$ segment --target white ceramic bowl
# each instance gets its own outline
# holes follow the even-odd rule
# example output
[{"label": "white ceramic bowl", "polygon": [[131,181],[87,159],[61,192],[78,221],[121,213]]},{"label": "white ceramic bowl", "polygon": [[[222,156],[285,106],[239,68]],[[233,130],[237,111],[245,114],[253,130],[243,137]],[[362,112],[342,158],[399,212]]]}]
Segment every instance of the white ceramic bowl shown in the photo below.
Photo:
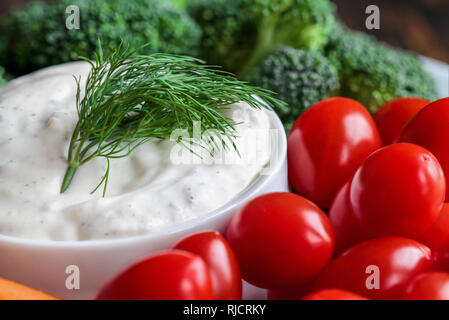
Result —
[{"label": "white ceramic bowl", "polygon": [[[278,157],[271,164],[272,172],[268,175],[262,175],[249,187],[226,205],[202,217],[149,234],[110,240],[98,240],[59,242],[29,240],[0,235],[0,276],[37,288],[64,299],[90,299],[95,297],[101,287],[128,266],[158,250],[169,248],[176,242],[186,236],[196,232],[208,230],[217,230],[223,232],[229,221],[236,210],[253,197],[266,193],[277,191],[288,191],[286,152],[286,136],[282,124],[276,114],[271,111],[267,111],[270,117],[272,129],[279,129],[276,144]],[[67,277],[66,268],[72,265],[78,266],[80,273],[80,289],[67,289],[66,284]],[[252,298],[262,297],[258,295],[250,294]]]}]

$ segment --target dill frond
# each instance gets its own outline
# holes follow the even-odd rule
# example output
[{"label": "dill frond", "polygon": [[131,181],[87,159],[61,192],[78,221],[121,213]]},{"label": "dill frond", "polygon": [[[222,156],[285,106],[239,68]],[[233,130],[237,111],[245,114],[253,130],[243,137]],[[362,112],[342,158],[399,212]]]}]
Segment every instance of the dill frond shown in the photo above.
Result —
[{"label": "dill frond", "polygon": [[[270,96],[272,92],[252,86],[236,79],[233,75],[213,66],[206,65],[203,61],[191,57],[167,54],[138,55],[138,51],[131,51],[125,45],[121,45],[105,58],[101,49],[96,53],[93,61],[83,58],[92,65],[87,79],[83,97],[81,100],[81,79],[76,77],[77,89],[76,100],[78,119],[71,138],[67,157],[68,167],[60,190],[62,194],[69,187],[78,167],[96,157],[104,157],[108,162],[108,167],[102,179],[93,192],[103,185],[103,197],[106,193],[109,171],[109,160],[126,157],[135,149],[150,139],[168,139],[175,129],[187,129],[191,134],[194,122],[201,121],[201,133],[213,129],[222,137],[221,142],[224,147],[235,146],[234,141],[236,137],[235,123],[220,112],[234,103],[242,101],[254,108],[272,107],[284,103]],[[206,139],[195,142],[201,146],[214,148],[216,141]],[[260,97],[264,102],[255,97]]]}]

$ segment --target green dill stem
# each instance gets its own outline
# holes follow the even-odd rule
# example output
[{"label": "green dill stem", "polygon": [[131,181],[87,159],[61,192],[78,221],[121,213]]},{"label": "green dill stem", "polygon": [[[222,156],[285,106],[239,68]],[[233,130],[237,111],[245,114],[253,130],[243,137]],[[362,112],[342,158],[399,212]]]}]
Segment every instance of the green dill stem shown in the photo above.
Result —
[{"label": "green dill stem", "polygon": [[77,167],[72,166],[68,166],[68,167],[65,174],[61,188],[60,193],[64,193],[68,188],[73,178],[75,173],[76,173]]}]

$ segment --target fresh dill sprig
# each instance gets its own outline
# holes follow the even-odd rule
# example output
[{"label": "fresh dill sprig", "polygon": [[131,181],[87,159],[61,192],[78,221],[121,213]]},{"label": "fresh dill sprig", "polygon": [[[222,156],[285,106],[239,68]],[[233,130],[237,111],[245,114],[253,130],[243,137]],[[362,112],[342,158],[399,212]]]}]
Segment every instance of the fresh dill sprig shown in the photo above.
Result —
[{"label": "fresh dill sprig", "polygon": [[[104,157],[107,161],[107,169],[93,193],[103,184],[103,197],[106,191],[110,169],[109,164],[110,159],[126,157],[136,148],[151,139],[168,139],[175,129],[187,129],[191,134],[194,122],[199,121],[201,125],[201,133],[211,129],[219,133],[223,147],[227,147],[228,143],[236,149],[234,142],[236,136],[235,123],[220,113],[231,104],[241,101],[248,103],[251,107],[258,108],[267,107],[257,96],[271,106],[284,103],[270,96],[272,92],[248,85],[238,80],[232,75],[213,66],[208,66],[202,61],[191,57],[167,54],[139,55],[137,51],[131,51],[124,44],[112,50],[111,54],[105,57],[99,44],[100,48],[93,61],[83,58],[91,64],[91,70],[87,78],[83,98],[81,99],[81,78],[75,78],[77,85],[76,101],[78,120],[70,141],[67,158],[68,167],[64,177],[60,192],[65,192],[69,186],[78,167],[96,157]],[[213,148],[218,142],[213,139],[206,139],[196,143]]]}]

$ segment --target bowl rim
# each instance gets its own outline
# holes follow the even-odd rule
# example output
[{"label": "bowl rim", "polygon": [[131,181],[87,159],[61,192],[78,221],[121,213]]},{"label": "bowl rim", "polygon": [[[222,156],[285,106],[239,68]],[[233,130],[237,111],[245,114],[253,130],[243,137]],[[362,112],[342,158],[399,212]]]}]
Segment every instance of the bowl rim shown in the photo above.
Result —
[{"label": "bowl rim", "polygon": [[283,125],[277,114],[270,108],[265,111],[269,117],[270,123],[270,130],[275,129],[281,132],[277,136],[277,153],[279,156],[275,159],[270,173],[265,175],[260,175],[248,186],[227,203],[220,207],[210,212],[189,220],[163,228],[154,232],[108,239],[70,240],[71,241],[53,240],[37,240],[0,234],[0,244],[5,244],[33,248],[52,248],[65,249],[88,248],[92,249],[113,247],[117,246],[130,244],[134,242],[149,242],[157,240],[159,238],[168,237],[196,227],[197,226],[207,224],[209,221],[214,220],[219,216],[230,212],[248,200],[261,189],[270,182],[275,173],[279,172],[286,161],[287,153],[287,136]]}]

